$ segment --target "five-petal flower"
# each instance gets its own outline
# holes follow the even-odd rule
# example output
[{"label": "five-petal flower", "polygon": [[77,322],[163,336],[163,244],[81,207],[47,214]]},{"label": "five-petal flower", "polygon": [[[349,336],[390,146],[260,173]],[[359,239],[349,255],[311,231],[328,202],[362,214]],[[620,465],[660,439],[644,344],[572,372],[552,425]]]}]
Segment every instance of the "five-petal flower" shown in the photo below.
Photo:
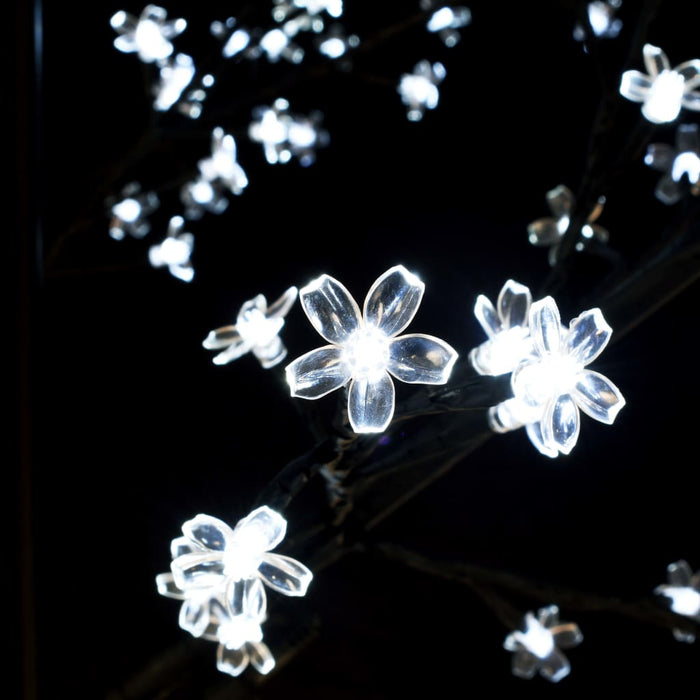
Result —
[{"label": "five-petal flower", "polygon": [[[667,583],[657,586],[654,592],[659,595],[663,595],[670,599],[670,606],[672,611],[700,623],[700,571],[693,573],[688,563],[684,559],[667,565]],[[695,641],[695,633],[675,627],[673,631],[674,637],[679,641],[690,643]]]},{"label": "five-petal flower", "polygon": [[223,365],[236,359],[250,351],[261,363],[264,369],[271,368],[286,358],[287,350],[278,335],[284,325],[284,318],[296,300],[298,293],[297,287],[292,286],[285,291],[279,299],[269,306],[264,296],[260,294],[244,303],[238,313],[235,325],[224,326],[211,331],[203,342],[203,348],[220,351],[213,359],[214,364]]},{"label": "five-petal flower", "polygon": [[558,605],[551,605],[539,609],[536,616],[531,612],[526,613],[522,630],[516,630],[508,634],[504,642],[504,649],[513,652],[511,669],[514,675],[527,679],[532,679],[537,672],[548,681],[558,682],[570,673],[570,663],[561,650],[571,648],[581,643],[583,636],[575,622],[560,622]]},{"label": "five-petal flower", "polygon": [[445,384],[459,354],[443,340],[424,334],[401,334],[415,316],[424,292],[425,284],[400,264],[386,271],[374,282],[365,299],[362,312],[348,290],[337,280],[324,274],[300,290],[300,300],[307,316],[314,327],[330,344],[305,353],[286,367],[286,373],[292,396],[308,399],[317,399],[348,384],[348,412],[351,428],[358,433],[383,432],[391,421],[395,407],[395,389],[391,376],[406,383]]},{"label": "five-petal flower", "polygon": [[180,216],[174,216],[169,220],[167,236],[160,243],[150,247],[148,255],[150,264],[155,267],[167,267],[170,273],[177,278],[189,283],[194,277],[194,269],[191,262],[191,256],[194,245],[194,237],[192,233],[184,231],[184,219]]},{"label": "five-petal flower", "polygon": [[401,97],[402,102],[407,106],[407,118],[411,121],[420,121],[426,109],[433,109],[437,107],[439,100],[439,91],[438,86],[446,76],[446,70],[443,64],[439,62],[431,63],[427,60],[422,60],[415,65],[413,73],[406,73],[401,76],[397,89]]},{"label": "five-petal flower", "polygon": [[669,123],[677,119],[683,107],[695,111],[700,111],[700,92],[696,88],[700,87],[700,59],[692,59],[672,68],[667,56],[661,48],[647,43],[643,47],[643,59],[647,74],[634,70],[628,70],[622,73],[619,90],[621,95],[632,101],[642,103],[642,114],[649,121],[655,124]]},{"label": "five-petal flower", "polygon": [[548,458],[570,453],[578,439],[580,427],[580,410],[604,424],[611,424],[626,401],[618,389],[606,376],[585,367],[599,356],[609,341],[612,331],[598,308],[585,311],[572,320],[568,328],[562,326],[558,307],[553,299],[548,296],[530,306],[528,323],[533,342],[533,355],[520,363],[511,374],[511,385],[514,396],[489,410],[489,421],[493,431],[503,432],[524,426],[533,445]]},{"label": "five-petal flower", "polygon": [[655,195],[663,204],[672,205],[679,201],[687,191],[696,196],[700,191],[700,141],[697,124],[680,124],[676,130],[675,147],[664,143],[655,143],[648,146],[644,161],[649,166],[664,173],[659,180],[655,189]]},{"label": "five-petal flower", "polygon": [[144,192],[138,182],[130,182],[122,188],[120,200],[113,197],[108,198],[106,202],[111,215],[109,223],[109,235],[116,240],[123,240],[127,233],[136,238],[142,238],[150,232],[151,226],[146,217],[157,209],[160,203],[157,194],[153,192]]}]

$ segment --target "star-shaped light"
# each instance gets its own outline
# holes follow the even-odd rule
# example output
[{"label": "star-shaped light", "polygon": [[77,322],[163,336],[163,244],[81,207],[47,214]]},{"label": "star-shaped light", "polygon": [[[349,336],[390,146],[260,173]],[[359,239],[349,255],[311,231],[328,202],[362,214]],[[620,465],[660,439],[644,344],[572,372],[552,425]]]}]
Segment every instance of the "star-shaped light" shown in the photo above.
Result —
[{"label": "star-shaped light", "polygon": [[423,117],[425,111],[437,107],[439,100],[439,91],[438,86],[446,76],[446,70],[443,64],[439,62],[431,63],[425,59],[415,65],[413,73],[402,75],[397,88],[403,102],[407,107],[407,118],[411,121],[420,121]]},{"label": "star-shaped light", "polygon": [[401,334],[413,319],[421,302],[425,286],[419,278],[400,264],[386,271],[374,282],[365,299],[362,312],[349,292],[338,280],[324,274],[301,289],[299,295],[304,311],[314,327],[329,344],[302,355],[285,368],[292,396],[308,399],[316,399],[348,385],[348,411],[350,424],[355,433],[374,433],[384,431],[392,420],[395,407],[395,388],[391,377],[412,384],[445,384],[458,355],[456,351],[443,340],[424,334]]},{"label": "star-shaped light", "polygon": [[647,74],[634,70],[627,70],[622,74],[619,90],[622,96],[632,101],[642,103],[642,114],[649,121],[655,124],[669,123],[677,119],[682,108],[700,112],[700,93],[697,89],[700,85],[700,59],[693,59],[682,63],[672,69],[667,56],[661,48],[646,43],[643,47],[643,59]]},{"label": "star-shaped light", "polygon": [[[562,184],[546,192],[546,199],[552,215],[535,220],[527,226],[528,240],[534,246],[549,247],[548,261],[551,266],[555,265],[559,259],[560,243],[569,226],[575,203],[575,198],[571,190],[566,186]],[[595,222],[602,212],[605,201],[605,197],[600,197],[581,228],[580,238],[575,245],[575,250],[580,251],[584,249],[587,241],[594,239],[602,243],[607,243],[609,234],[607,230]]]},{"label": "star-shaped light", "polygon": [[549,682],[558,682],[569,675],[571,668],[568,660],[561,650],[574,647],[581,643],[583,636],[578,626],[574,622],[560,622],[558,605],[551,605],[539,609],[536,616],[531,612],[526,613],[522,630],[516,630],[507,635],[503,645],[506,650],[513,652],[511,669],[515,676],[526,679],[531,679],[538,673]]},{"label": "star-shaped light", "polygon": [[655,195],[663,204],[672,205],[679,201],[686,192],[696,195],[700,193],[700,139],[697,124],[681,124],[677,127],[675,139],[675,146],[663,143],[655,143],[648,146],[644,162],[651,167],[664,173],[659,180],[655,189]]},{"label": "star-shaped light", "polygon": [[469,355],[470,363],[479,374],[496,376],[510,372],[524,359],[532,353],[533,345],[528,326],[528,319],[532,298],[530,290],[525,286],[513,280],[507,280],[499,292],[496,306],[483,294],[478,295],[474,308],[474,314],[488,337],[486,341],[472,350]]},{"label": "star-shaped light", "polygon": [[[684,559],[670,564],[667,568],[667,583],[657,586],[654,592],[669,599],[671,610],[700,624],[700,572],[693,573],[688,563]],[[679,641],[690,643],[695,641],[695,633],[677,628],[673,630],[674,637]]]},{"label": "star-shaped light", "polygon": [[144,192],[138,182],[129,182],[122,190],[119,198],[109,197],[106,203],[110,211],[109,234],[114,240],[123,240],[127,234],[137,238],[142,238],[150,232],[151,226],[147,216],[155,211],[160,203],[156,193],[150,191]]},{"label": "star-shaped light", "polygon": [[580,411],[605,424],[612,424],[626,401],[617,387],[604,375],[586,368],[600,355],[609,341],[612,330],[597,307],[583,312],[566,327],[562,325],[558,308],[554,300],[549,296],[531,304],[528,323],[533,342],[533,354],[518,365],[511,375],[512,397],[489,410],[489,422],[495,432],[504,432],[525,426],[528,437],[541,454],[553,458],[561,454],[569,454],[577,442],[580,429]]},{"label": "star-shaped light", "polygon": [[211,331],[203,342],[203,348],[220,351],[213,358],[214,364],[224,365],[251,351],[265,369],[270,368],[280,363],[287,356],[287,350],[278,335],[284,325],[284,319],[297,298],[298,292],[297,287],[290,287],[269,307],[265,297],[261,294],[244,303],[238,313],[236,324],[221,327]]},{"label": "star-shaped light", "polygon": [[171,274],[182,281],[189,282],[194,278],[194,271],[190,260],[194,245],[194,235],[184,231],[184,218],[180,216],[172,216],[169,222],[167,236],[161,243],[153,246],[149,250],[149,263],[155,267],[167,267]]},{"label": "star-shaped light", "polygon": [[137,53],[141,61],[148,63],[161,61],[169,57],[173,51],[173,46],[170,40],[183,32],[187,26],[186,20],[181,18],[173,20],[167,20],[167,11],[163,8],[149,3],[143,10],[138,17],[124,11],[117,12],[110,18],[110,24],[119,34],[114,41],[114,46],[120,51],[127,53]]}]

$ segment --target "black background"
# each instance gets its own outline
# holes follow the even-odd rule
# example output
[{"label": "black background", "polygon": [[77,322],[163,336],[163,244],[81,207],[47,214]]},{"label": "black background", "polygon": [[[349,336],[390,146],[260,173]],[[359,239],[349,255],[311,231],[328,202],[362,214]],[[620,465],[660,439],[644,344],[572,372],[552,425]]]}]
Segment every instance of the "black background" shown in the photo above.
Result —
[{"label": "black background", "polygon": [[[576,190],[586,167],[590,132],[605,84],[617,83],[621,69],[642,68],[641,54],[627,55],[643,4],[622,4],[623,34],[602,43],[596,56],[571,37],[582,3],[469,3],[474,19],[453,49],[411,22],[419,3],[346,3],[343,25],[367,43],[347,70],[328,70],[327,63],[241,62],[220,77],[196,122],[172,113],[154,122],[147,88],[153,75],[136,57],[115,51],[109,17],[121,8],[138,15],[142,6],[40,4],[18,11],[16,209],[17,360],[11,368],[17,395],[8,481],[11,601],[16,674],[27,698],[402,697],[412,691],[466,695],[503,690],[520,694],[697,687],[698,647],[676,642],[668,629],[620,612],[562,605],[562,617],[579,622],[585,642],[568,652],[572,674],[557,685],[514,678],[502,642],[509,630],[474,589],[368,554],[351,554],[318,573],[306,598],[273,603],[306,644],[261,685],[252,670],[236,681],[216,672],[214,644],[190,639],[177,625],[177,602],[157,596],[153,578],[169,566],[168,547],[183,521],[201,511],[235,524],[278,470],[314,443],[284,383],[283,365],[264,372],[251,355],[219,368],[200,344],[210,329],[233,322],[240,304],[261,292],[271,301],[292,284],[301,286],[325,271],[341,280],[359,300],[382,271],[401,262],[427,282],[424,300],[410,330],[442,336],[460,352],[460,363],[484,337],[471,312],[477,293],[494,298],[508,277],[540,291],[550,274],[545,251],[527,244],[526,225],[548,213],[544,193],[561,182]],[[579,442],[571,455],[553,460],[538,455],[522,431],[492,437],[371,530],[367,542],[397,544],[436,560],[458,560],[616,601],[662,607],[652,593],[670,562],[683,558],[700,569],[696,535],[697,287],[692,285],[673,298],[643,298],[619,320],[630,331],[616,336],[594,367],[617,383],[628,402],[612,427],[583,417]],[[249,184],[223,214],[188,223],[195,238],[195,278],[189,285],[148,264],[147,247],[164,235],[168,217],[181,212],[175,184],[195,172],[197,160],[208,155],[210,128],[220,125],[235,136]],[[667,207],[652,196],[658,176],[637,158],[615,177],[599,222],[610,231],[610,246],[629,275],[658,240],[665,224],[694,201]],[[282,94],[299,114],[321,109],[331,141],[312,166],[266,164],[261,147],[245,138],[252,108]],[[149,238],[109,239],[104,199],[133,179],[162,193]],[[172,3],[165,9],[190,23],[174,45],[198,60],[217,48],[207,26],[230,15],[272,23],[254,3]],[[662,2],[642,39],[663,47],[674,65],[698,55],[694,10],[684,3]],[[442,60],[447,70],[438,108],[412,124],[396,91],[397,79],[422,59]],[[610,270],[606,260],[584,254],[557,299],[565,321],[579,313]],[[296,304],[282,333],[291,359],[322,343]],[[617,139],[621,150],[641,119],[638,105],[619,98]],[[507,599],[521,613],[549,602],[520,592]],[[651,141],[673,141],[672,125],[647,129]],[[682,112],[684,122],[697,122],[697,113]],[[146,133],[145,150],[133,150]]]}]

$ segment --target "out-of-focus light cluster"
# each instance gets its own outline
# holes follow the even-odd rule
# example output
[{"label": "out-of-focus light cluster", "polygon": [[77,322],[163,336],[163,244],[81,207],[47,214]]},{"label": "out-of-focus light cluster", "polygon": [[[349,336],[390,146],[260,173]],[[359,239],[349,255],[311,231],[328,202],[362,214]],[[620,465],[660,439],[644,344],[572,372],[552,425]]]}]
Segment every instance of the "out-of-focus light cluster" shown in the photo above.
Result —
[{"label": "out-of-focus light cluster", "polygon": [[675,138],[675,145],[656,143],[649,145],[644,159],[645,164],[663,173],[657,184],[654,192],[656,197],[665,204],[672,205],[680,201],[685,194],[689,193],[695,196],[700,193],[700,138],[697,124],[680,124],[677,128]]},{"label": "out-of-focus light cluster", "polygon": [[[693,573],[688,563],[684,560],[680,560],[667,565],[667,583],[657,586],[654,592],[658,595],[667,597],[671,610],[679,615],[684,616],[700,624],[700,572]],[[694,643],[696,636],[694,632],[678,628],[673,628],[673,635],[679,641],[687,643]]]},{"label": "out-of-focus light cluster", "polygon": [[439,3],[434,0],[421,0],[420,7],[425,11],[430,13],[426,26],[427,31],[438,35],[443,42],[448,48],[456,45],[461,39],[460,29],[470,24],[472,19],[471,9],[464,6],[453,7]]},{"label": "out-of-focus light cluster", "polygon": [[137,238],[142,238],[150,232],[151,226],[147,218],[152,213],[157,210],[160,203],[157,194],[150,191],[144,192],[138,182],[129,182],[122,190],[119,198],[110,197],[106,201],[110,216],[108,232],[114,240],[123,240],[127,234]]},{"label": "out-of-focus light cluster", "polygon": [[575,40],[583,42],[587,41],[591,34],[598,39],[612,39],[618,36],[624,23],[614,15],[621,6],[621,0],[597,0],[593,2],[589,2],[586,8],[587,24],[577,22],[574,27],[573,34]]},{"label": "out-of-focus light cluster", "polygon": [[402,74],[397,89],[403,102],[407,107],[407,118],[411,121],[419,121],[423,118],[425,111],[436,108],[439,101],[439,86],[446,76],[445,66],[440,62],[431,63],[427,60],[422,60],[416,64],[412,73]]},{"label": "out-of-focus light cluster", "polygon": [[194,237],[192,233],[184,231],[185,222],[182,216],[173,216],[169,221],[167,234],[161,243],[150,247],[148,255],[150,264],[154,267],[167,267],[172,276],[189,283],[194,277],[194,271],[191,260],[194,244]]}]

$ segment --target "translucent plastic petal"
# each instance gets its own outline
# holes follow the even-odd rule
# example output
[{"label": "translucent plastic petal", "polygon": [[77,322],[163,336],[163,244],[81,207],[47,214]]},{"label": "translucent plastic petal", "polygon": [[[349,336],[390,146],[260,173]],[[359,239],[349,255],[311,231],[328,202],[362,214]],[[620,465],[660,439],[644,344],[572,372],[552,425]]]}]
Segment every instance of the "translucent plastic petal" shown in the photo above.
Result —
[{"label": "translucent plastic petal", "polygon": [[546,658],[542,661],[539,669],[542,676],[549,681],[554,682],[558,682],[570,673],[570,665],[567,659],[557,648]]},{"label": "translucent plastic petal", "polygon": [[679,183],[674,180],[670,174],[666,174],[659,179],[654,191],[655,196],[663,203],[669,206],[679,201],[683,195],[683,191]]},{"label": "translucent plastic petal", "polygon": [[557,605],[550,605],[539,608],[537,614],[537,620],[542,627],[548,628],[559,623],[559,609]]},{"label": "translucent plastic petal", "polygon": [[364,317],[366,322],[378,328],[388,336],[395,336],[402,332],[409,324],[415,315],[421,302],[425,287],[424,283],[415,275],[402,266],[398,265],[389,269],[376,280],[368,292],[364,304]]},{"label": "translucent plastic petal", "polygon": [[565,454],[569,454],[577,442],[580,429],[580,416],[578,408],[572,397],[568,394],[560,396],[549,404],[542,421],[542,435],[544,444],[556,449]]},{"label": "translucent plastic petal", "polygon": [[665,172],[671,168],[675,157],[675,149],[667,143],[656,143],[648,145],[644,161],[646,165],[660,171]]},{"label": "translucent plastic petal", "polygon": [[217,586],[224,580],[224,563],[221,553],[217,552],[195,553],[182,555],[171,562],[171,568],[176,586],[182,590],[196,589]]},{"label": "translucent plastic petal", "polygon": [[518,326],[525,326],[528,321],[529,310],[532,302],[532,297],[529,288],[512,280],[507,280],[500,292],[497,300],[498,314],[501,320],[502,324],[506,329]]},{"label": "translucent plastic petal", "polygon": [[252,351],[254,355],[260,362],[263,369],[268,369],[277,365],[287,356],[287,350],[279,337],[276,336],[264,345],[253,346]]},{"label": "translucent plastic petal", "polygon": [[537,422],[526,424],[526,432],[531,442],[541,454],[550,458],[556,458],[559,454],[558,450],[544,442],[541,423],[538,420]]},{"label": "translucent plastic petal", "polygon": [[219,644],[217,651],[217,669],[222,672],[235,677],[239,676],[245,669],[249,662],[249,657],[246,649],[247,645],[239,649],[228,648],[223,644]]},{"label": "translucent plastic petal", "polygon": [[156,576],[156,585],[158,593],[166,597],[182,600],[185,597],[183,592],[176,586],[172,573],[163,573]]},{"label": "translucent plastic petal", "polygon": [[267,646],[262,642],[249,642],[246,646],[251,664],[258,672],[264,675],[269,673],[275,666],[275,659]]},{"label": "translucent plastic petal", "polygon": [[205,349],[214,350],[222,349],[231,345],[236,345],[243,342],[241,337],[236,329],[235,325],[227,325],[211,331],[209,333],[202,343],[202,345]]},{"label": "translucent plastic petal", "polygon": [[447,382],[459,354],[449,344],[442,340],[425,334],[407,334],[392,340],[389,347],[390,358],[387,367],[388,371],[399,380],[413,384],[418,383],[439,385]]},{"label": "translucent plastic petal", "polygon": [[134,35],[129,33],[125,33],[115,38],[113,43],[118,50],[127,53],[131,53],[137,51],[138,47],[136,43]]},{"label": "translucent plastic petal", "polygon": [[576,646],[582,642],[583,636],[578,626],[574,623],[562,623],[549,628],[553,635],[556,646],[562,649],[568,649]]},{"label": "translucent plastic petal", "polygon": [[668,583],[673,586],[677,586],[682,587],[691,585],[691,581],[693,574],[692,570],[686,560],[680,560],[669,565],[667,568]]},{"label": "translucent plastic petal", "polygon": [[261,552],[273,549],[283,540],[286,533],[287,521],[281,514],[267,506],[261,506],[254,510],[247,516],[239,521],[234,530],[234,538],[237,544],[244,544],[252,550]]},{"label": "translucent plastic petal", "polygon": [[285,317],[298,297],[298,290],[294,285],[285,291],[277,300],[268,307],[266,316],[269,318],[278,317]]},{"label": "translucent plastic petal", "polygon": [[688,151],[693,152],[697,152],[700,146],[700,140],[698,130],[699,129],[698,124],[681,124],[677,127],[676,134],[676,148],[678,152],[683,152]]},{"label": "translucent plastic petal", "polygon": [[265,583],[278,592],[288,596],[304,596],[313,577],[312,572],[305,566],[293,558],[283,555],[268,553],[263,558],[258,570],[261,577]]},{"label": "translucent plastic petal", "polygon": [[652,78],[654,77],[664,70],[668,70],[671,68],[669,60],[664,51],[659,47],[649,44],[645,44],[643,47],[643,58],[645,67],[648,73]]},{"label": "translucent plastic petal", "polygon": [[317,399],[343,386],[349,381],[351,374],[349,366],[343,361],[343,349],[333,346],[325,346],[311,351],[292,361],[285,369],[286,376],[292,396],[309,399]]},{"label": "translucent plastic petal", "polygon": [[551,354],[559,350],[561,339],[561,322],[558,307],[552,297],[548,296],[533,303],[530,309],[529,325],[536,351],[541,355]]},{"label": "translucent plastic petal", "polygon": [[393,416],[395,405],[395,389],[391,377],[385,372],[380,375],[378,380],[371,381],[366,378],[359,378],[352,381],[349,388],[348,403],[348,413],[351,426],[356,433],[372,433],[383,432],[389,424]]},{"label": "translucent plastic petal", "polygon": [[331,343],[341,346],[346,339],[361,326],[360,309],[348,291],[340,282],[329,276],[324,274],[301,289],[299,294],[301,303],[310,321],[319,334]]},{"label": "translucent plastic petal", "polygon": [[228,603],[228,610],[232,616],[240,616],[244,615],[249,618],[261,620],[264,619],[267,607],[267,598],[263,583],[259,577],[253,577],[255,578],[231,580],[229,583],[226,595]]},{"label": "translucent plastic petal", "polygon": [[199,551],[199,552],[206,551],[206,550],[185,536],[180,536],[172,540],[170,547],[171,559],[174,559],[181,555]]},{"label": "translucent plastic petal", "polygon": [[528,239],[530,243],[535,246],[550,246],[559,240],[561,236],[561,232],[558,224],[558,220],[550,217],[544,217],[534,221],[527,226]]},{"label": "translucent plastic petal", "polygon": [[647,75],[636,70],[627,70],[622,75],[619,90],[621,95],[627,99],[636,102],[643,102],[648,94],[652,84],[652,79]]},{"label": "translucent plastic petal", "polygon": [[537,671],[541,662],[536,656],[525,649],[522,648],[515,651],[511,661],[511,668],[514,675],[520,678],[529,679],[533,678]]},{"label": "translucent plastic petal", "polygon": [[474,314],[477,320],[488,337],[490,338],[497,334],[501,329],[501,323],[495,308],[490,300],[485,295],[481,294],[477,296],[474,308]]},{"label": "translucent plastic petal", "polygon": [[222,552],[230,544],[233,531],[226,523],[219,519],[205,514],[198,514],[193,518],[185,522],[182,526],[182,531],[185,536],[196,544],[208,550]]},{"label": "translucent plastic petal", "polygon": [[700,92],[696,91],[686,91],[683,96],[681,102],[682,106],[686,108],[693,111],[700,111]]},{"label": "translucent plastic petal", "polygon": [[596,308],[584,312],[571,321],[565,342],[568,355],[583,365],[587,365],[597,358],[607,345],[612,333],[612,329],[606,322],[600,309]]},{"label": "translucent plastic petal", "polygon": [[681,75],[685,81],[696,81],[700,76],[700,59],[692,59],[675,66],[673,70]]},{"label": "translucent plastic petal", "polygon": [[557,219],[570,215],[572,209],[574,204],[574,196],[571,190],[564,185],[559,185],[547,192],[546,199],[552,215]]},{"label": "translucent plastic petal", "polygon": [[609,233],[607,229],[597,224],[590,224],[584,227],[584,232],[587,230],[593,234],[593,238],[602,243],[607,243],[609,239]]},{"label": "translucent plastic petal", "polygon": [[196,637],[200,637],[208,627],[209,621],[208,609],[205,601],[194,598],[187,598],[183,602],[180,608],[178,622],[181,628]]},{"label": "translucent plastic petal", "polygon": [[590,370],[585,370],[578,374],[572,394],[580,409],[592,418],[606,424],[612,424],[618,413],[624,406],[626,402],[619,390],[606,376]]}]

